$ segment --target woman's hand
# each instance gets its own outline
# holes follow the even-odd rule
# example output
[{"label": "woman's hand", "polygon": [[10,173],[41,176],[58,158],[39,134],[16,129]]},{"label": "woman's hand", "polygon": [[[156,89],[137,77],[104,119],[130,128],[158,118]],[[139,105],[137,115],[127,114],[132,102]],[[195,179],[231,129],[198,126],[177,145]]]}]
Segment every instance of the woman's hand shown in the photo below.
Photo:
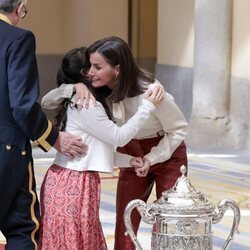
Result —
[{"label": "woman's hand", "polygon": [[83,107],[83,101],[85,104],[85,108],[88,109],[90,100],[92,100],[95,106],[96,104],[96,100],[95,98],[89,90],[85,84],[81,83],[76,83],[73,88],[76,93],[76,97],[73,104],[77,104],[77,105],[81,110]]},{"label": "woman's hand", "polygon": [[162,100],[165,92],[163,86],[161,85],[157,85],[152,89],[150,88],[145,92],[144,97],[146,99],[152,103],[157,107],[158,107]]},{"label": "woman's hand", "polygon": [[144,158],[143,161],[143,165],[140,167],[136,167],[135,170],[137,176],[140,177],[146,177],[148,173],[149,169],[151,165],[150,161],[146,158]]},{"label": "woman's hand", "polygon": [[130,166],[135,168],[135,169],[139,168],[143,166],[143,159],[140,157],[134,157],[130,159],[129,164]]}]

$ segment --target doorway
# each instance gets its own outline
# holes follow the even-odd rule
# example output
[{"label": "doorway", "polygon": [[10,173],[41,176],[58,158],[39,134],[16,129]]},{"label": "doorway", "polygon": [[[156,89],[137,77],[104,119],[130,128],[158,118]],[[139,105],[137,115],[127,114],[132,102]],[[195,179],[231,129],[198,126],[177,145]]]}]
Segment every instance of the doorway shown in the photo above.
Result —
[{"label": "doorway", "polygon": [[134,56],[139,66],[147,70],[154,75],[155,71],[155,67],[157,56],[157,14],[158,0],[129,0],[128,2],[129,6],[128,11],[128,42],[131,47]]}]

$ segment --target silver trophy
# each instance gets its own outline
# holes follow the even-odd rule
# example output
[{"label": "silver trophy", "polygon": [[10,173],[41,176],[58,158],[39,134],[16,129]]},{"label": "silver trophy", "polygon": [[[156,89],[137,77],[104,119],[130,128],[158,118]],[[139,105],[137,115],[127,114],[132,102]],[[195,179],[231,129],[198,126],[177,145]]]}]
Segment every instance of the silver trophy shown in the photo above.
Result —
[{"label": "silver trophy", "polygon": [[177,180],[173,188],[162,193],[162,197],[158,200],[154,202],[151,206],[147,206],[144,201],[137,199],[129,202],[125,209],[124,216],[125,225],[127,230],[126,234],[130,236],[137,249],[143,249],[134,232],[131,221],[131,212],[136,207],[144,222],[153,225],[151,243],[151,249],[156,250],[209,250],[213,249],[212,238],[213,240],[212,224],[216,224],[220,222],[224,215],[225,211],[229,208],[233,209],[234,215],[233,224],[229,236],[223,246],[223,250],[227,249],[229,245],[232,241],[236,232],[238,233],[238,228],[241,216],[239,207],[235,201],[227,199],[222,200],[218,205],[217,210],[214,205],[208,202],[203,193],[196,190],[191,184],[189,179],[185,176],[186,172],[186,167],[182,165],[181,170],[182,176]]}]

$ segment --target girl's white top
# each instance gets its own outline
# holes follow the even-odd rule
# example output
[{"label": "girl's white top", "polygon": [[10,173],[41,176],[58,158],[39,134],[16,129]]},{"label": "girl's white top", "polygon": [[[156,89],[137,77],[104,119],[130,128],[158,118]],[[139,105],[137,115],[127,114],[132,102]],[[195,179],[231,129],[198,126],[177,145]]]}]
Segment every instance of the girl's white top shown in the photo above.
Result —
[{"label": "girl's white top", "polygon": [[[88,147],[87,155],[73,158],[66,156],[57,151],[54,163],[56,164],[69,169],[80,171],[96,171],[113,173],[113,166],[128,167],[131,156],[126,155],[115,152],[117,147],[126,145],[138,132],[149,118],[151,113],[156,109],[152,103],[143,98],[140,106],[134,116],[133,116],[123,125],[119,127],[112,121],[108,117],[101,103],[97,102],[97,106],[94,106],[91,101],[88,109],[84,108],[80,110],[69,106],[67,110],[67,122],[65,131],[77,136],[81,138]],[[50,100],[48,93],[44,98]],[[45,107],[43,98],[42,104]]]},{"label": "girl's white top", "polygon": [[[158,131],[165,132],[163,137],[157,146],[153,147],[149,153],[144,156],[150,161],[152,165],[168,160],[176,149],[186,137],[187,133],[187,123],[180,109],[175,103],[174,98],[165,91],[164,99],[161,103],[142,127],[135,136],[135,138],[140,139],[154,137]],[[118,125],[121,125],[128,121],[130,117],[134,115],[138,109],[138,108],[143,102],[143,95],[130,98],[126,98],[121,102],[113,104],[113,113]],[[63,84],[58,88],[53,90],[46,95],[50,95],[49,101],[44,97],[41,104],[46,108],[51,109],[57,108],[63,98],[69,98],[73,92],[73,85],[67,85]],[[151,88],[160,83],[156,80],[154,83],[148,86]]]}]

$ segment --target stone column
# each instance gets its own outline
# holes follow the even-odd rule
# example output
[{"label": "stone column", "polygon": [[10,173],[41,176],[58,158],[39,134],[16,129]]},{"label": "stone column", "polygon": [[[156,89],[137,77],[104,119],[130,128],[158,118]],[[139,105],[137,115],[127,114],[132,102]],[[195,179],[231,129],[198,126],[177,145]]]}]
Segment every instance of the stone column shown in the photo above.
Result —
[{"label": "stone column", "polygon": [[194,57],[194,69],[193,92],[193,104],[191,120],[188,140],[191,146],[195,148],[217,148],[226,142],[223,141],[230,122],[229,116],[230,94],[231,60],[231,46],[232,24],[232,0],[195,0],[195,34]]}]

